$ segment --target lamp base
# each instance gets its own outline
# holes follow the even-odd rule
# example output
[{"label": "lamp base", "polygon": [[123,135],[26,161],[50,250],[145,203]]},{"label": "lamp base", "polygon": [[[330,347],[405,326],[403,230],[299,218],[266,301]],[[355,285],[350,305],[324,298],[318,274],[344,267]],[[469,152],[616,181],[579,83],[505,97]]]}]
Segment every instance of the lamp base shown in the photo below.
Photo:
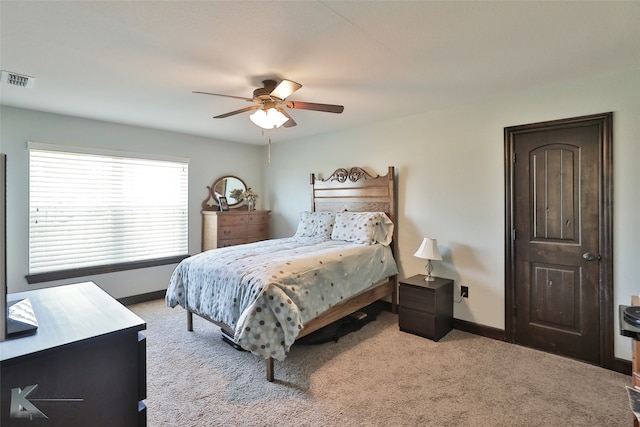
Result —
[{"label": "lamp base", "polygon": [[431,275],[432,271],[433,271],[433,267],[430,258],[427,262],[426,266],[425,266],[427,274],[424,280],[427,281],[434,281],[436,280],[434,276]]}]

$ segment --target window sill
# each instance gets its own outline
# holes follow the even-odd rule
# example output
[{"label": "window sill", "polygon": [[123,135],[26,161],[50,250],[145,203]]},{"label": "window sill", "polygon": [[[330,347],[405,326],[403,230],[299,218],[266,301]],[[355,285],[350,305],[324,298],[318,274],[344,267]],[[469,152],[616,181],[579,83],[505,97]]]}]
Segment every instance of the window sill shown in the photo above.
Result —
[{"label": "window sill", "polygon": [[31,284],[71,278],[123,271],[157,266],[178,263],[190,255],[178,256],[140,261],[106,265],[64,270],[27,275],[26,277],[28,284]]}]

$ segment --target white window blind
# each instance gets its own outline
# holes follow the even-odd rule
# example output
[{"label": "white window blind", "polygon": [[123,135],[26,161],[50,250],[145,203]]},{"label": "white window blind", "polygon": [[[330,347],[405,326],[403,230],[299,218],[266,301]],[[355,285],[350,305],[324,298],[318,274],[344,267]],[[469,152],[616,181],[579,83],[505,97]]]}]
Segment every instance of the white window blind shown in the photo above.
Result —
[{"label": "white window blind", "polygon": [[35,274],[87,267],[108,265],[186,255],[188,250],[188,159],[173,160],[145,158],[103,151],[83,152],[79,149],[34,143],[29,143],[30,164],[29,179],[29,274]]}]

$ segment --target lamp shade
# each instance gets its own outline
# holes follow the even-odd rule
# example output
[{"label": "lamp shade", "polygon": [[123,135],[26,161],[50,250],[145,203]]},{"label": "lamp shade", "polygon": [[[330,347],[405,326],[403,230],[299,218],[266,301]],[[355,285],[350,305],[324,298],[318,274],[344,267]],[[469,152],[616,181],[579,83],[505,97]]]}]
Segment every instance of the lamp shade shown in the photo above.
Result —
[{"label": "lamp shade", "polygon": [[421,245],[417,251],[415,252],[414,256],[419,258],[431,260],[443,260],[439,252],[437,244],[437,239],[424,238]]}]

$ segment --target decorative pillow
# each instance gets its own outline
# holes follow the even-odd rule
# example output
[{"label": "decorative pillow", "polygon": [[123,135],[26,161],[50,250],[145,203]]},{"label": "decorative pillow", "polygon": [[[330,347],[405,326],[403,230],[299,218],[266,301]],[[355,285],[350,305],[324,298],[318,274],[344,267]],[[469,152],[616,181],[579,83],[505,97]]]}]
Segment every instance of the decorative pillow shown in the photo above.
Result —
[{"label": "decorative pillow", "polygon": [[328,239],[331,238],[331,234],[334,226],[335,212],[313,212],[305,211],[300,213],[300,221],[294,237],[320,237]]},{"label": "decorative pillow", "polygon": [[331,239],[336,240],[340,240],[371,245],[378,242],[384,245],[389,245],[392,238],[394,225],[390,219],[382,212],[340,212],[336,214]]},{"label": "decorative pillow", "polygon": [[394,224],[390,218],[383,212],[380,212],[381,220],[377,229],[376,240],[377,242],[387,246],[391,243],[393,238]]}]

